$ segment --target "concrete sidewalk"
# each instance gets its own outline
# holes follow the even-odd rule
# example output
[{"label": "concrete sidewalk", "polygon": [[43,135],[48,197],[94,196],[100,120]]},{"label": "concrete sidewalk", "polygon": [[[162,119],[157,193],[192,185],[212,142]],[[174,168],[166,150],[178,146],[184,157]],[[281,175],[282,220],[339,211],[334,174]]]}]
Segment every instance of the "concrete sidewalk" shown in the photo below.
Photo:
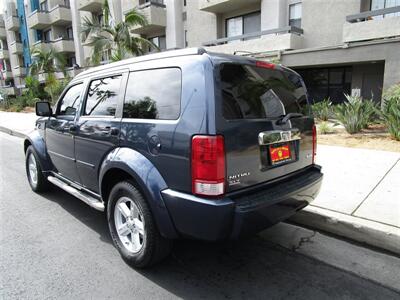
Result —
[{"label": "concrete sidewalk", "polygon": [[[295,215],[290,221],[314,228],[333,233],[354,240],[391,251],[400,255],[400,153],[365,149],[318,145],[317,154],[317,163],[323,166],[324,179],[321,191],[316,200],[309,206]],[[21,137],[33,130],[36,117],[33,113],[14,113],[0,112],[0,130]]]}]

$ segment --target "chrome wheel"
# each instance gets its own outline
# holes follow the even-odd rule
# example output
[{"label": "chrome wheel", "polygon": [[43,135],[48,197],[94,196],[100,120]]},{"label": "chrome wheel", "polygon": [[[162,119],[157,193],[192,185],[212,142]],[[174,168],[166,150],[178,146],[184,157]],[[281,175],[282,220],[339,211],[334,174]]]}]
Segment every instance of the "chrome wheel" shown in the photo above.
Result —
[{"label": "chrome wheel", "polygon": [[32,185],[36,186],[38,182],[38,172],[36,160],[32,152],[29,156],[28,159],[28,164],[29,178],[31,182]]},{"label": "chrome wheel", "polygon": [[144,232],[145,225],[143,216],[141,212],[136,205],[130,198],[126,197],[121,197],[117,202],[114,209],[114,217],[115,227],[119,238],[122,243],[127,250],[132,253],[136,253],[140,251],[144,245],[145,239],[145,230]]}]

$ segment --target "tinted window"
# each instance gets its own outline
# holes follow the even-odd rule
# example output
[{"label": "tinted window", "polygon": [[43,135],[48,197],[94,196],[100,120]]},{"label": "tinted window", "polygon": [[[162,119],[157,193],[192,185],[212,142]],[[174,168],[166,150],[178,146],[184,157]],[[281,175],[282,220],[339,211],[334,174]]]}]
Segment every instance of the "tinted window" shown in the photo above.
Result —
[{"label": "tinted window", "polygon": [[78,108],[80,101],[79,101],[82,88],[82,84],[78,84],[73,86],[65,93],[65,94],[61,101],[60,107],[58,115],[75,115],[76,112]]},{"label": "tinted window", "polygon": [[305,90],[302,85],[300,77],[291,72],[245,65],[233,64],[222,64],[220,70],[223,107],[223,115],[227,120],[236,119],[248,119],[271,118],[276,118],[291,112],[305,112],[304,107],[308,104]]},{"label": "tinted window", "polygon": [[119,76],[114,76],[95,80],[91,82],[89,88],[86,103],[85,111],[84,115],[93,115],[110,116],[114,116],[116,110],[118,99],[118,94],[120,87],[122,76],[118,75]]},{"label": "tinted window", "polygon": [[157,119],[165,119],[169,120],[178,119],[180,112],[181,84],[181,71],[177,68],[167,68],[163,69],[159,69],[140,71],[130,73],[125,97],[123,117],[130,118]]}]

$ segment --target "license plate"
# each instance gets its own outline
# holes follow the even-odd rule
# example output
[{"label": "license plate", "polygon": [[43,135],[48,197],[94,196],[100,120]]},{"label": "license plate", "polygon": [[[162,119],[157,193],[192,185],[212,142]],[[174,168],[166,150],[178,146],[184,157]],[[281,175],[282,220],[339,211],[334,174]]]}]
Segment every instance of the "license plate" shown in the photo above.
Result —
[{"label": "license plate", "polygon": [[270,146],[269,150],[270,154],[271,162],[273,165],[289,161],[291,160],[291,154],[290,147],[289,143],[278,146]]}]

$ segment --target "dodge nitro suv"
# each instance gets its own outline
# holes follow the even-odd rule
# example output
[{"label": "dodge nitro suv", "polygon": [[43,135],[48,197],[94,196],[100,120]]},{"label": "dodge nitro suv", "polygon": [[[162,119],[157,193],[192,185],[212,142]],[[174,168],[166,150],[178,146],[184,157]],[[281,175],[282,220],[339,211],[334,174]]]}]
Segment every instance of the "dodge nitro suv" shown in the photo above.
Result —
[{"label": "dodge nitro suv", "polygon": [[34,192],[44,192],[52,183],[95,209],[105,213],[113,242],[124,260],[134,267],[145,267],[160,261],[170,253],[173,239],[192,238],[210,241],[233,239],[256,233],[291,216],[314,200],[319,191],[323,176],[320,168],[314,161],[316,150],[316,132],[303,80],[297,73],[282,66],[246,57],[209,53],[200,47],[147,55],[93,68],[77,75],[68,85],[52,109],[47,101],[36,103],[37,122],[35,130],[25,139],[26,171],[30,186]]}]

